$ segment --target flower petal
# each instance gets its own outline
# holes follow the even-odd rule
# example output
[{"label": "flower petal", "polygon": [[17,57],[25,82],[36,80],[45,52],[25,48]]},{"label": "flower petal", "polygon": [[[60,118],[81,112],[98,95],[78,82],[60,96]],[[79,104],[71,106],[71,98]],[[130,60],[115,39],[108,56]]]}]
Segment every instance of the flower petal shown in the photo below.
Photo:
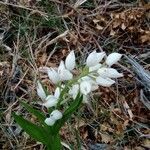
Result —
[{"label": "flower petal", "polygon": [[61,91],[59,87],[58,86],[55,90],[54,95],[57,99],[59,98]]},{"label": "flower petal", "polygon": [[62,70],[59,72],[59,74],[61,81],[71,80],[73,77],[72,73],[68,70],[66,69]]},{"label": "flower petal", "polygon": [[106,59],[106,64],[109,66],[111,66],[119,61],[122,55],[123,54],[115,53],[111,53]]},{"label": "flower petal", "polygon": [[62,114],[59,110],[55,110],[50,114],[50,118],[51,117],[55,119],[55,121],[61,119],[63,115]]},{"label": "flower petal", "polygon": [[56,70],[52,68],[51,67],[48,71],[48,76],[51,81],[55,84],[57,84],[60,80],[59,74],[58,74]]},{"label": "flower petal", "polygon": [[96,51],[92,51],[94,52],[90,53],[86,60],[86,64],[88,67],[92,67],[96,65],[104,58],[105,54],[105,52],[97,53]]},{"label": "flower petal", "polygon": [[102,65],[101,64],[97,64],[97,65],[90,67],[89,68],[89,72],[97,71]]},{"label": "flower petal", "polygon": [[74,99],[75,99],[79,91],[79,86],[80,85],[76,84],[75,85],[74,84],[70,90],[69,89],[69,93],[73,98]]},{"label": "flower petal", "polygon": [[39,97],[43,100],[47,99],[46,98],[46,94],[40,82],[41,81],[37,81],[37,93]]},{"label": "flower petal", "polygon": [[47,102],[43,103],[43,107],[44,106],[48,108],[52,107],[57,105],[58,101],[56,97],[52,95],[48,95],[50,96],[47,96],[46,101]]},{"label": "flower petal", "polygon": [[91,86],[90,82],[86,81],[82,81],[80,84],[80,90],[82,94],[86,95],[91,92]]},{"label": "flower petal", "polygon": [[55,120],[53,118],[49,117],[50,118],[46,118],[44,122],[49,126],[53,126],[55,122]]},{"label": "flower petal", "polygon": [[59,75],[61,71],[64,70],[65,70],[65,66],[64,61],[61,61],[59,66],[58,69],[58,73]]},{"label": "flower petal", "polygon": [[96,82],[99,83],[97,84],[105,87],[110,87],[111,85],[115,83],[115,81],[109,78],[104,78],[100,76],[96,78]]},{"label": "flower petal", "polygon": [[115,78],[123,77],[123,74],[118,72],[116,69],[112,68],[100,68],[98,71],[99,75],[102,77]]},{"label": "flower petal", "polygon": [[75,67],[75,56],[74,51],[73,52],[72,50],[66,58],[65,63],[66,69],[70,70],[70,71],[74,69]]}]

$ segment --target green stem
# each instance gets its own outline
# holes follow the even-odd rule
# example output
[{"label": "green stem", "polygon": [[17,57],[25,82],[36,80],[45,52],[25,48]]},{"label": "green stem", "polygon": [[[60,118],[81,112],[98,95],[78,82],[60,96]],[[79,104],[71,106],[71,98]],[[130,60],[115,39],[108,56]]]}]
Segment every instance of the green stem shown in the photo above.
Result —
[{"label": "green stem", "polygon": [[83,77],[88,75],[89,73],[88,67],[87,69],[86,66],[83,70],[83,71],[78,77],[74,79],[69,81],[66,85],[64,89],[62,91],[60,95],[60,98],[57,104],[57,108],[59,108],[61,104],[61,103],[63,100],[63,95],[68,92],[69,89],[71,85],[72,85],[77,82],[77,81]]},{"label": "green stem", "polygon": [[51,139],[50,139],[48,144],[47,145],[47,150],[61,150],[61,144],[60,137],[59,133],[56,135],[52,135]]}]

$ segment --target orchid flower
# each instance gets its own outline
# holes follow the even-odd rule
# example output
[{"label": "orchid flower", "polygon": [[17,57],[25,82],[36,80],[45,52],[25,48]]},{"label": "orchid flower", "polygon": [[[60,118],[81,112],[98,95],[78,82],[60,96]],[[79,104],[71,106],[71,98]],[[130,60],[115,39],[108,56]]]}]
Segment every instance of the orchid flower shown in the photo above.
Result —
[{"label": "orchid flower", "polygon": [[109,67],[118,62],[122,56],[121,54],[117,53],[112,53],[109,55],[108,56],[106,59],[106,63]]},{"label": "orchid flower", "polygon": [[100,76],[99,75],[96,79],[97,84],[105,87],[110,87],[113,83],[114,85],[115,81],[109,78],[104,78]]},{"label": "orchid flower", "polygon": [[82,81],[80,84],[80,92],[85,95],[89,94],[91,91],[92,90],[91,83],[87,81]]},{"label": "orchid flower", "polygon": [[113,68],[109,68],[103,67],[104,68],[100,68],[98,71],[99,75],[102,77],[115,78],[123,77],[123,74],[118,72],[117,70]]},{"label": "orchid flower", "polygon": [[104,57],[106,55],[105,52],[96,53],[98,52],[94,51],[92,51],[94,52],[90,53],[86,60],[86,64],[88,67],[92,67],[97,65]]},{"label": "orchid flower", "polygon": [[48,95],[45,100],[45,103],[43,103],[43,107],[44,106],[48,108],[52,107],[57,105],[60,94],[60,89],[58,86],[55,91],[54,95]]},{"label": "orchid flower", "polygon": [[75,65],[75,57],[74,50],[73,52],[72,50],[66,58],[65,63],[66,69],[72,71],[75,67],[76,63]]},{"label": "orchid flower", "polygon": [[54,125],[56,121],[62,118],[62,114],[59,110],[56,110],[52,111],[53,112],[49,115],[51,116],[45,119],[45,123],[50,126],[53,126]]},{"label": "orchid flower", "polygon": [[39,97],[43,100],[47,99],[46,98],[46,94],[40,82],[41,81],[37,81],[37,93]]},{"label": "orchid flower", "polygon": [[49,117],[50,118],[46,118],[44,122],[49,126],[53,126],[55,122],[55,120],[53,118]]},{"label": "orchid flower", "polygon": [[79,84],[74,84],[70,90],[69,91],[70,96],[71,95],[73,99],[75,99],[79,91]]},{"label": "orchid flower", "polygon": [[47,71],[49,79],[55,84],[56,84],[60,81],[60,77],[57,71],[55,70],[57,69],[51,68]]},{"label": "orchid flower", "polygon": [[55,84],[56,84],[61,81],[65,81],[70,80],[73,78],[73,74],[71,72],[75,67],[75,56],[74,51],[71,51],[66,58],[65,63],[63,62],[65,61],[61,61],[59,67],[57,69],[51,68],[48,70],[48,75],[50,80]]},{"label": "orchid flower", "polygon": [[55,110],[50,114],[50,118],[51,116],[55,121],[61,119],[62,118],[62,114],[59,110]]}]

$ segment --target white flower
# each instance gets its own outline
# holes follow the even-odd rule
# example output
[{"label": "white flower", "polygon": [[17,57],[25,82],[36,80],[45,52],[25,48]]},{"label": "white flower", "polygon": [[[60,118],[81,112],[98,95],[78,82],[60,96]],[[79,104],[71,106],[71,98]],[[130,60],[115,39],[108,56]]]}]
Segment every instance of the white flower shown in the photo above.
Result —
[{"label": "white flower", "polygon": [[68,70],[66,69],[63,61],[61,61],[59,66],[58,69],[58,73],[61,81],[71,80],[73,77],[72,73]]},{"label": "white flower", "polygon": [[90,81],[92,79],[88,76],[85,76],[83,77],[78,80],[79,82],[86,81]]},{"label": "white flower", "polygon": [[39,97],[43,100],[47,99],[46,98],[46,94],[40,82],[41,81],[37,81],[37,93]]},{"label": "white flower", "polygon": [[80,84],[80,90],[82,94],[86,95],[90,93],[92,89],[91,84],[90,82],[86,81],[82,81]]},{"label": "white flower", "polygon": [[71,79],[73,78],[73,74],[70,71],[74,69],[75,65],[75,56],[74,51],[71,51],[67,57],[65,61],[65,65],[63,60],[62,62],[61,60],[59,67],[56,69],[52,68],[48,69],[47,68],[43,71],[46,71],[48,74],[49,79],[55,84],[56,84],[60,81],[72,80]]},{"label": "white flower", "polygon": [[94,52],[90,53],[86,60],[86,64],[88,67],[92,67],[96,65],[104,58],[105,54],[105,52],[96,53],[98,52],[94,51],[92,51]]},{"label": "white flower", "polygon": [[60,95],[61,91],[59,87],[58,87],[55,89],[54,96],[55,97],[58,99]]},{"label": "white flower", "polygon": [[97,64],[97,65],[90,67],[89,68],[89,72],[97,71],[102,65],[101,64]]},{"label": "white flower", "polygon": [[97,84],[105,87],[110,87],[111,85],[115,83],[115,81],[109,78],[104,78],[100,76],[99,75],[96,79],[96,82],[99,83]]},{"label": "white flower", "polygon": [[85,76],[80,79],[79,80],[80,84],[82,81],[86,81],[90,83],[91,87],[91,91],[94,91],[98,89],[98,85],[96,81],[94,81],[96,80],[88,76]]},{"label": "white flower", "polygon": [[80,85],[76,84],[75,85],[74,84],[70,90],[69,89],[69,93],[73,98],[74,99],[75,99],[79,91],[79,86]]},{"label": "white flower", "polygon": [[102,67],[104,68],[100,68],[98,71],[99,75],[102,77],[115,78],[123,77],[123,74],[118,72],[116,69],[112,68],[108,68]]},{"label": "white flower", "polygon": [[60,72],[62,71],[66,68],[65,67],[64,61],[61,61],[58,68],[58,74],[62,73]]},{"label": "white flower", "polygon": [[47,102],[43,103],[43,107],[44,106],[48,108],[52,107],[57,105],[58,101],[58,100],[55,96],[51,95],[49,95],[46,97],[46,101]]},{"label": "white flower", "polygon": [[65,63],[66,69],[71,71],[72,70],[75,68],[75,56],[74,51],[71,51],[67,57],[66,58]]},{"label": "white flower", "polygon": [[51,81],[55,84],[57,84],[60,80],[59,74],[58,73],[54,68],[50,68],[47,73],[48,73],[48,76]]},{"label": "white flower", "polygon": [[64,81],[71,80],[73,77],[72,73],[68,70],[65,69],[61,71],[59,75],[60,75],[61,82],[62,81]]},{"label": "white flower", "polygon": [[59,110],[55,110],[49,115],[51,116],[45,119],[45,123],[50,126],[53,126],[57,120],[61,119],[63,115],[62,114]]},{"label": "white flower", "polygon": [[46,118],[44,122],[48,125],[51,126],[53,126],[55,122],[55,120],[53,118],[49,117],[50,118]]},{"label": "white flower", "polygon": [[62,113],[58,110],[54,110],[50,115],[50,117],[54,119],[56,121],[62,118]]},{"label": "white flower", "polygon": [[106,64],[109,66],[111,66],[119,61],[122,55],[123,54],[116,53],[112,53],[109,55],[108,56],[106,59]]}]

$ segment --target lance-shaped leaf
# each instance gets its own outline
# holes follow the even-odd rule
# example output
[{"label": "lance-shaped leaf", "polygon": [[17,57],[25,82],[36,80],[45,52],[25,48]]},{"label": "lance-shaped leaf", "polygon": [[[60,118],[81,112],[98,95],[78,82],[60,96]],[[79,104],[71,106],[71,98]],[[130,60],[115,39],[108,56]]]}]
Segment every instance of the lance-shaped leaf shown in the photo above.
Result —
[{"label": "lance-shaped leaf", "polygon": [[34,124],[20,116],[15,114],[14,112],[13,116],[15,120],[21,127],[22,128],[23,128],[25,132],[31,136],[31,137],[40,142],[41,142],[46,145],[49,143],[49,139],[52,137],[49,137],[49,136],[43,127],[38,126]]},{"label": "lance-shaped leaf", "polygon": [[26,109],[28,111],[38,118],[38,120],[42,123],[44,123],[45,117],[43,113],[35,109],[28,104],[24,102],[21,102],[21,103]]}]

